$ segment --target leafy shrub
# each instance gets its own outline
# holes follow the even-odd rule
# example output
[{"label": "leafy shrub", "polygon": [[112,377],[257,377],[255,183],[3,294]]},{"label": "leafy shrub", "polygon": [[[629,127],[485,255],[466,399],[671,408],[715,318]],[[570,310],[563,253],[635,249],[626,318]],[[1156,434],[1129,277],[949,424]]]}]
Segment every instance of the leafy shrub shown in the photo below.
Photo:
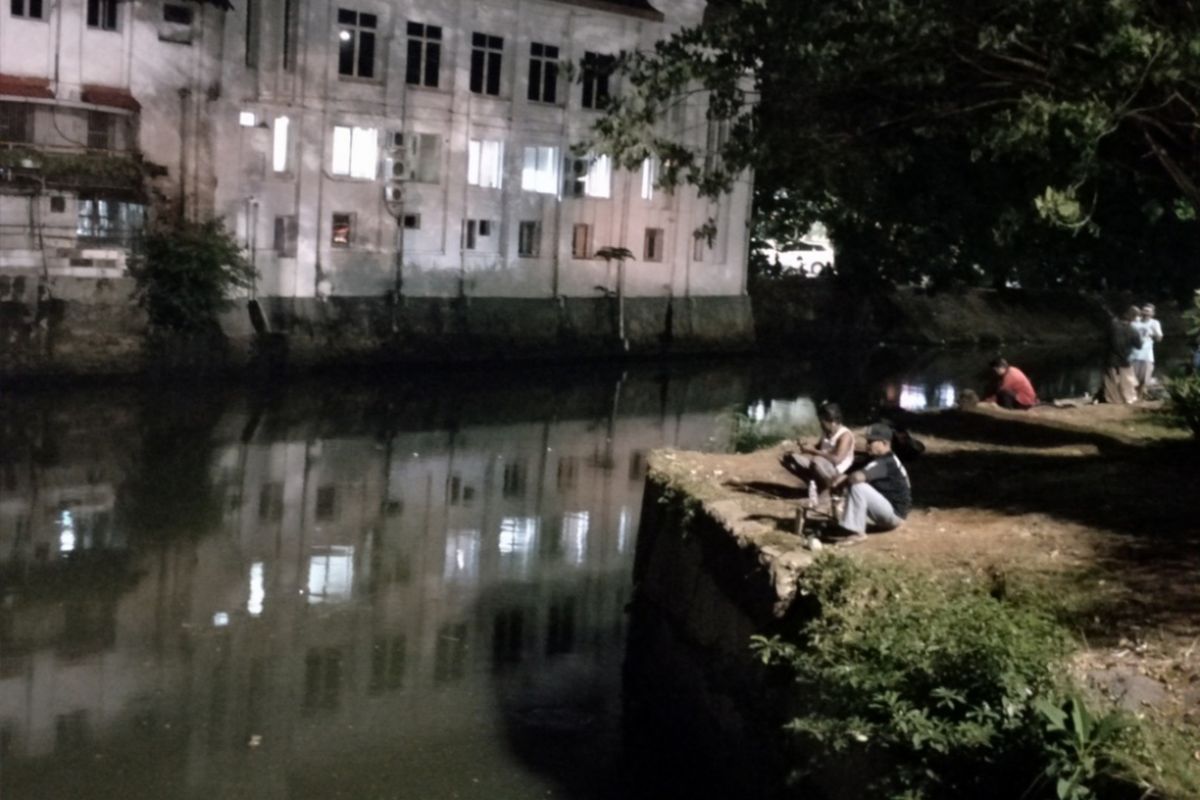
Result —
[{"label": "leafy shrub", "polygon": [[1196,437],[1200,439],[1200,375],[1190,375],[1167,380],[1165,385],[1170,401],[1169,411],[1185,425],[1191,429]]},{"label": "leafy shrub", "polygon": [[772,446],[787,439],[810,434],[810,430],[770,420],[756,421],[744,413],[734,411],[731,438],[731,447],[735,453],[748,453]]},{"label": "leafy shrub", "polygon": [[144,238],[139,255],[130,271],[136,283],[136,301],[147,311],[152,332],[182,334],[210,331],[215,327],[217,313],[229,306],[229,296],[234,290],[252,287],[255,274],[253,268],[247,263],[234,239],[216,218],[201,222],[177,221],[150,231]]},{"label": "leafy shrub", "polygon": [[[1068,641],[1054,622],[1036,611],[993,598],[980,587],[942,582],[908,569],[865,565],[828,555],[818,560],[802,579],[802,590],[816,600],[821,612],[793,637],[754,637],[752,647],[765,663],[784,666],[796,680],[799,713],[786,727],[798,744],[794,776],[803,787],[829,780],[830,770],[843,770],[837,782],[862,781],[860,796],[906,798],[1084,798],[1107,765],[1103,748],[1114,734],[1112,722],[1095,723],[1080,700],[1067,700],[1059,681]],[[848,777],[845,764],[858,765]]]}]

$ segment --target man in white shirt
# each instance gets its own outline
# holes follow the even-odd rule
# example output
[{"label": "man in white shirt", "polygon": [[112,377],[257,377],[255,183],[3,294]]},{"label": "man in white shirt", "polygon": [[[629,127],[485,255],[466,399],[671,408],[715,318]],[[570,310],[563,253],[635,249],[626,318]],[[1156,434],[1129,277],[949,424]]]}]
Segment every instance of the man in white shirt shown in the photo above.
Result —
[{"label": "man in white shirt", "polygon": [[1142,337],[1141,345],[1132,352],[1130,359],[1136,381],[1139,398],[1144,399],[1146,391],[1152,381],[1154,369],[1154,343],[1160,341],[1163,337],[1161,325],[1155,317],[1155,306],[1151,304],[1142,305],[1140,318],[1133,323],[1133,327]]}]

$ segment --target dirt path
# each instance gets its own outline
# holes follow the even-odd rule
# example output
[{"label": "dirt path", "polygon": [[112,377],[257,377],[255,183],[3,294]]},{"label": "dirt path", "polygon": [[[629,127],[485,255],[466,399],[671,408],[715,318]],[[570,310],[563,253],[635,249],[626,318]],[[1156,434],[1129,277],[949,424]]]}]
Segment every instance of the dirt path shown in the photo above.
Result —
[{"label": "dirt path", "polygon": [[[893,418],[926,444],[926,452],[908,465],[914,489],[914,509],[902,530],[875,535],[851,551],[865,558],[882,557],[961,571],[965,579],[987,581],[993,587],[1043,587],[1088,645],[1078,658],[1078,669],[1095,685],[1134,712],[1148,711],[1184,725],[1200,723],[1200,448],[1185,433],[1168,428],[1154,405],[1130,407],[1100,405],[1063,409],[1045,407],[1022,413],[991,409],[914,415],[898,412]],[[695,455],[696,466],[739,494],[750,517],[784,531],[792,531],[799,482],[778,464],[782,446],[747,455]]]}]

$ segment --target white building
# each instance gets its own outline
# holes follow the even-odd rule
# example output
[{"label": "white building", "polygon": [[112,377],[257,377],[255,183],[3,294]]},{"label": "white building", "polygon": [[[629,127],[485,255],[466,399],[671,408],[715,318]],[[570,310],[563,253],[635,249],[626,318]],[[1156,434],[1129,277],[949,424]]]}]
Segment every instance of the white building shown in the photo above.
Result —
[{"label": "white building", "polygon": [[[0,12],[0,282],[22,278],[22,292],[38,281],[122,276],[129,245],[148,213],[181,205],[189,216],[222,215],[260,271],[259,296],[293,298],[336,296],[379,297],[398,288],[405,296],[592,297],[616,289],[618,265],[594,257],[600,247],[625,247],[634,254],[624,269],[624,294],[645,297],[718,297],[744,294],[749,181],[715,203],[687,188],[667,193],[655,185],[656,164],[633,171],[618,170],[606,156],[577,156],[572,146],[586,139],[607,95],[621,91],[620,78],[607,73],[613,59],[701,20],[705,0],[661,0],[658,11],[643,0],[235,0],[232,8],[173,0],[5,0]],[[662,121],[664,130],[701,151],[714,139],[701,100],[693,100]],[[711,219],[717,234],[710,242],[694,234]]]}]

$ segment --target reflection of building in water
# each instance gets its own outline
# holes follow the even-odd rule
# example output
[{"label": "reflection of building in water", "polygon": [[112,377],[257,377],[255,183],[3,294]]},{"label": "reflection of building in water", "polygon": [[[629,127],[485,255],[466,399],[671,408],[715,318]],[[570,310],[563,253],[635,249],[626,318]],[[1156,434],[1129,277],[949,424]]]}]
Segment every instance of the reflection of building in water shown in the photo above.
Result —
[{"label": "reflection of building in water", "polygon": [[[465,747],[485,773],[511,771],[503,730],[551,706],[614,714],[633,541],[648,448],[666,443],[695,449],[710,446],[714,415],[674,414],[525,423],[400,433],[387,438],[320,436],[305,428],[255,435],[217,445],[212,456],[216,531],[130,551],[112,522],[111,508],[129,488],[113,470],[116,456],[90,454],[75,467],[28,467],[29,480],[0,493],[0,575],[42,558],[74,571],[66,583],[39,585],[30,577],[5,589],[0,607],[0,786],[21,796],[88,780],[89,771],[50,773],[43,758],[79,751],[120,759],[141,748],[168,747],[171,753],[139,768],[137,781],[163,787],[163,796],[226,796],[235,784],[240,794],[292,797],[298,773],[321,785],[316,772],[386,749],[388,769],[405,770],[405,782],[458,780]],[[103,464],[103,482],[82,478]],[[349,770],[344,781],[376,780]],[[92,552],[114,556],[110,561],[83,558]],[[72,549],[63,546],[68,528],[75,536]]]}]

